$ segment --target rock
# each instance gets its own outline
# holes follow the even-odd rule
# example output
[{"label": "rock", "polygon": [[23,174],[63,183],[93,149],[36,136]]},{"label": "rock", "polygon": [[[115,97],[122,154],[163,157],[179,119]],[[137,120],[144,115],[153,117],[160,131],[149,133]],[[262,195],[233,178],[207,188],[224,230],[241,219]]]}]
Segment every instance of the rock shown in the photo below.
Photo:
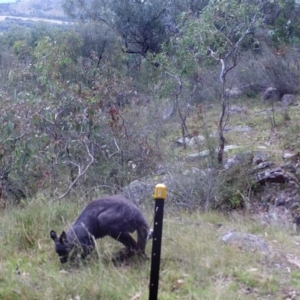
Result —
[{"label": "rock", "polygon": [[191,140],[191,137],[189,136],[185,136],[187,137],[181,137],[175,140],[174,143],[177,146],[184,146],[184,145],[188,146]]},{"label": "rock", "polygon": [[284,152],[282,156],[284,160],[286,160],[297,161],[298,155],[299,157],[299,153],[297,152],[292,152],[287,150],[285,151]]},{"label": "rock", "polygon": [[231,129],[234,131],[245,132],[249,132],[253,131],[253,128],[249,126],[243,125],[239,125],[241,126],[236,126]]},{"label": "rock", "polygon": [[198,153],[193,153],[189,155],[185,158],[188,161],[193,161],[209,156],[210,152],[209,150],[205,150],[203,151],[202,151]]},{"label": "rock", "polygon": [[281,195],[275,199],[274,203],[275,207],[280,206],[286,205],[285,204],[285,197],[282,196],[284,195]]},{"label": "rock", "polygon": [[296,184],[296,186],[298,185],[298,181],[296,177],[292,174],[286,171],[280,167],[276,167],[276,168],[266,170],[257,174],[257,182],[263,185],[267,183],[288,183],[292,182]]},{"label": "rock", "polygon": [[249,132],[253,131],[253,128],[249,126],[243,125],[238,125],[240,126],[229,127],[231,126],[226,126],[224,130],[225,132],[234,131],[245,132]]},{"label": "rock", "polygon": [[223,243],[228,244],[234,245],[244,250],[251,251],[258,251],[265,252],[269,249],[268,245],[264,240],[257,236],[252,234],[243,233],[239,232],[232,231],[224,234],[221,239]]},{"label": "rock", "polygon": [[263,152],[258,151],[256,152],[255,152],[252,162],[254,165],[258,165],[263,162],[266,162],[268,159],[268,154],[267,154]]},{"label": "rock", "polygon": [[274,166],[274,163],[269,161],[264,161],[266,162],[262,162],[258,164],[258,165],[253,168],[253,171],[258,170],[269,168]]},{"label": "rock", "polygon": [[163,111],[163,120],[167,120],[171,118],[174,112],[174,110],[172,106],[171,106],[167,108]]},{"label": "rock", "polygon": [[202,142],[205,141],[205,137],[201,135],[196,136],[192,137],[191,142],[190,140],[190,144],[191,146],[198,145]]},{"label": "rock", "polygon": [[199,173],[204,172],[198,168],[194,167],[191,167],[193,168],[183,171],[182,175],[183,174],[185,176],[194,175],[201,174]]},{"label": "rock", "polygon": [[292,94],[284,94],[281,100],[283,108],[284,107],[285,107],[293,105],[296,103],[296,97]]},{"label": "rock", "polygon": [[[203,158],[209,156],[210,152],[209,150],[205,150],[198,153],[193,153],[189,155],[185,158],[188,161],[192,161]],[[240,148],[240,146],[234,145],[228,145],[224,147],[224,152],[227,152],[231,150]],[[217,150],[219,149],[215,149],[215,152],[219,151]]]},{"label": "rock", "polygon": [[123,190],[122,194],[129,199],[138,204],[140,204],[143,200],[150,199],[151,199],[152,196],[154,191],[155,185],[154,183],[150,182],[146,182],[138,180],[135,180],[128,185],[123,188]]},{"label": "rock", "polygon": [[269,207],[268,211],[267,211],[263,213],[258,216],[258,220],[260,220],[261,224],[265,225],[276,226],[280,226],[281,228],[292,229],[293,225],[291,221],[292,221],[292,217],[290,211],[286,208],[286,204],[280,203],[280,199],[277,199],[278,202],[276,206],[274,205],[269,204],[268,207]]},{"label": "rock", "polygon": [[234,166],[240,163],[240,161],[241,161],[239,156],[237,155],[235,155],[231,157],[227,159],[227,160],[224,165],[224,169],[228,170]]},{"label": "rock", "polygon": [[283,169],[291,173],[296,174],[297,170],[295,166],[290,162],[287,162],[279,166]]},{"label": "rock", "polygon": [[205,140],[205,137],[201,135],[197,135],[199,136],[191,137],[188,136],[184,138],[182,137],[177,139],[174,143],[178,146],[184,146],[184,144],[185,142],[185,145],[191,147],[197,145],[198,145]]},{"label": "rock", "polygon": [[243,107],[236,105],[232,105],[228,110],[229,114],[240,114],[245,113],[245,114],[247,113],[247,109]]},{"label": "rock", "polygon": [[230,98],[237,98],[243,94],[243,91],[237,87],[233,87],[231,88],[227,88],[225,91],[226,95]]},{"label": "rock", "polygon": [[[247,152],[242,152],[234,155],[227,159],[225,163],[224,164],[224,169],[228,170],[229,169],[236,165],[244,163],[248,164],[250,156],[251,156],[251,152],[249,152],[245,151]],[[235,145],[230,145],[233,146]],[[234,149],[236,148],[231,148]]]},{"label": "rock", "polygon": [[263,100],[265,101],[269,100],[274,101],[278,101],[280,98],[280,94],[278,90],[276,89],[278,88],[270,87],[266,89],[263,95]]},{"label": "rock", "polygon": [[166,174],[166,171],[164,166],[162,165],[158,165],[157,167],[156,165],[155,171],[155,175],[162,175]]},{"label": "rock", "polygon": [[226,145],[224,148],[224,152],[227,152],[231,150],[240,148],[240,146],[234,145]]}]

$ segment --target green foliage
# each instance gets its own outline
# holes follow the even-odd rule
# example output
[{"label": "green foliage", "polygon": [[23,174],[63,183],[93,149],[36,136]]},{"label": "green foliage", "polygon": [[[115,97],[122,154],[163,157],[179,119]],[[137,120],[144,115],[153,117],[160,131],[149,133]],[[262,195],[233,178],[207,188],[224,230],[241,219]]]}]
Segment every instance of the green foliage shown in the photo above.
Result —
[{"label": "green foliage", "polygon": [[226,170],[222,171],[219,177],[220,183],[218,193],[218,201],[215,202],[215,207],[222,210],[228,210],[246,208],[250,205],[247,201],[249,201],[253,197],[255,190],[256,186],[255,186],[253,174],[250,174],[249,168],[250,168],[253,156],[251,152],[242,153],[236,154],[237,160],[240,162]]},{"label": "green foliage", "polygon": [[184,13],[181,17],[183,25],[180,37],[172,38],[173,48],[179,60],[185,63],[190,60],[189,66],[205,63],[206,58],[221,59],[225,59],[232,50],[236,47],[239,40],[246,34],[253,34],[257,28],[261,17],[257,3],[250,4],[249,1],[219,1],[217,4],[212,2],[204,8],[201,14],[198,18],[190,18]]},{"label": "green foliage", "polygon": [[[269,21],[269,27],[272,33],[271,38],[275,46],[278,47],[283,44],[291,44],[298,45],[300,38],[300,23],[298,17],[300,8],[298,3],[293,0],[287,0],[289,1],[284,1],[284,3],[280,5],[280,3],[273,3],[273,7],[268,10],[273,9],[273,15],[276,15],[270,23]],[[274,9],[276,12],[275,14]]]},{"label": "green foliage", "polygon": [[48,82],[63,82],[67,80],[71,80],[74,74],[74,64],[77,60],[80,53],[81,42],[79,38],[76,33],[72,32],[68,32],[59,36],[59,40],[54,40],[48,37],[46,37],[39,41],[34,51],[35,64],[36,72],[38,77],[38,81],[44,85],[47,85]]},{"label": "green foliage", "polygon": [[[83,19],[97,21],[81,23],[70,30],[60,30],[44,24],[38,24],[27,30],[16,27],[1,36],[1,78],[3,82],[0,93],[1,101],[0,105],[2,130],[0,140],[1,173],[8,174],[4,180],[8,183],[6,198],[11,191],[12,183],[16,184],[15,191],[23,191],[24,195],[30,196],[41,190],[53,196],[60,195],[76,178],[79,170],[83,171],[90,161],[88,150],[95,160],[84,175],[70,189],[76,193],[93,195],[104,187],[111,191],[118,191],[125,185],[135,179],[151,174],[164,155],[169,143],[166,139],[166,128],[172,128],[173,135],[180,127],[193,134],[206,126],[189,120],[190,104],[219,99],[222,88],[218,83],[218,75],[214,64],[222,58],[227,59],[230,67],[230,61],[248,49],[248,45],[266,11],[259,12],[258,1],[219,1],[215,3],[206,1],[172,1],[166,2],[150,1],[65,1],[66,9],[76,17],[80,12]],[[298,66],[293,60],[281,63],[275,55],[274,61],[264,61],[266,68],[274,68],[268,71],[270,81],[276,81],[286,91],[295,91]],[[196,196],[212,194],[205,190],[191,187],[191,191],[179,191],[179,202],[186,197],[190,197],[192,205],[203,204]],[[156,107],[165,107],[167,99],[174,102],[175,111],[169,119],[163,119]],[[148,61],[141,56],[128,56],[125,50],[130,49],[147,53]],[[250,72],[257,76],[251,69],[252,59],[242,76],[248,81]],[[239,196],[233,193],[234,208],[239,205]],[[244,33],[250,37],[234,48]],[[229,78],[238,82],[240,73]],[[140,34],[142,39],[136,43],[133,38]],[[212,154],[215,143],[207,144]],[[218,182],[214,186],[214,192],[218,190]],[[284,18],[289,14],[283,13],[279,16]],[[237,50],[233,57],[227,55]],[[288,11],[288,7],[277,6]],[[126,40],[125,48],[120,45]],[[260,78],[267,78],[264,72]],[[289,78],[285,83],[281,78]],[[79,11],[81,3],[84,9]]]},{"label": "green foliage", "polygon": [[[3,129],[1,150],[4,170],[9,170],[8,182],[22,182],[21,187],[27,195],[31,195],[42,189],[52,194],[55,189],[63,192],[76,178],[80,170],[84,170],[92,156],[95,160],[88,174],[76,183],[83,189],[77,189],[82,193],[89,193],[91,197],[102,185],[110,191],[120,188],[137,177],[146,174],[153,169],[160,154],[151,137],[154,132],[140,132],[144,120],[150,122],[143,115],[124,108],[129,103],[126,97],[132,97],[131,80],[124,71],[124,54],[114,43],[113,38],[103,37],[98,47],[105,45],[105,52],[92,52],[88,54],[83,42],[88,36],[87,29],[78,31],[60,32],[41,38],[28,54],[31,63],[22,68],[15,68],[9,74],[9,82],[14,91],[21,90],[12,97],[4,93],[1,104]],[[14,45],[16,55],[20,54],[24,44],[29,40],[17,40]],[[83,141],[88,141],[88,149]],[[84,51],[87,57],[81,56]],[[90,157],[86,150],[91,151]]]},{"label": "green foliage", "polygon": [[72,17],[79,19],[85,22],[91,20],[98,22],[102,22],[108,25],[116,31],[124,43],[124,51],[131,54],[139,54],[145,57],[148,52],[154,54],[160,52],[162,43],[168,40],[168,37],[179,31],[176,26],[178,14],[184,11],[191,11],[196,14],[206,5],[208,1],[197,1],[197,3],[190,1],[175,0],[164,2],[158,0],[152,1],[131,1],[133,0],[119,1],[114,0],[106,1],[101,0],[85,1],[74,0],[72,1],[63,1],[63,6],[66,13]]},{"label": "green foliage", "polygon": [[29,36],[30,35],[30,31],[29,29],[25,29],[22,27],[18,26],[14,26],[11,28],[6,32],[5,32],[1,38],[2,42],[2,44],[4,43],[11,47],[13,46],[16,41],[22,41],[26,40]]}]

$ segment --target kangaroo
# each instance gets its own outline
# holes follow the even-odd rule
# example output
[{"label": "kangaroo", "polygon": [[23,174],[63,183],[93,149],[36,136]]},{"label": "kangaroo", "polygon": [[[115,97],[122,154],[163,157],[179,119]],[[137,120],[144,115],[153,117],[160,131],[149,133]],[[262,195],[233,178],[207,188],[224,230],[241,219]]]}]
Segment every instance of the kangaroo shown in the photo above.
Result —
[{"label": "kangaroo", "polygon": [[[94,240],[108,235],[126,246],[126,258],[136,254],[146,256],[145,250],[149,228],[147,223],[142,213],[136,205],[121,195],[114,195],[91,201],[82,211],[77,218],[68,231],[63,231],[59,237],[55,231],[51,229],[50,236],[55,244],[55,250],[59,257],[61,263],[67,263],[69,255],[71,260],[80,252],[83,259],[95,248]],[[137,241],[135,241],[131,235],[130,234],[137,230]]]}]

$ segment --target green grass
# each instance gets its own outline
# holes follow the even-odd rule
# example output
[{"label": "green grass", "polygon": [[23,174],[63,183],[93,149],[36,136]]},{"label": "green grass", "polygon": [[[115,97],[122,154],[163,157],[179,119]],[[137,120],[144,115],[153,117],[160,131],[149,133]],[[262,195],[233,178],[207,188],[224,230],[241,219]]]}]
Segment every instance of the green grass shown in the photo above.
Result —
[{"label": "green grass", "polygon": [[[172,299],[282,299],[284,291],[300,289],[298,271],[286,262],[284,253],[297,254],[297,246],[295,242],[298,238],[290,232],[281,228],[265,227],[247,217],[236,214],[227,217],[217,213],[183,212],[171,213],[166,209],[164,222],[159,293],[159,300]],[[123,246],[108,237],[98,241],[97,250],[87,259],[76,266],[68,264],[61,265],[53,247],[53,243],[49,236],[49,231],[53,229],[60,231],[73,221],[83,205],[75,201],[66,200],[60,203],[51,203],[45,199],[32,199],[27,206],[1,213],[0,242],[0,299],[148,299],[148,290],[150,270],[150,261],[138,261],[134,259],[126,264],[114,265],[110,259]],[[234,230],[257,234],[269,242],[272,249],[268,255],[255,252],[247,252],[236,247],[222,244],[220,237],[229,230]],[[144,210],[150,224],[153,211]],[[146,250],[149,257],[151,253],[151,240]]]},{"label": "green grass", "polygon": [[[227,300],[244,299],[290,299],[300,298],[300,279],[298,267],[289,261],[287,257],[298,257],[300,237],[294,234],[292,230],[284,227],[263,225],[250,215],[233,212],[226,215],[215,212],[202,213],[198,212],[178,211],[169,204],[165,208],[159,293],[159,300],[176,299],[184,300],[213,299]],[[111,262],[112,256],[123,246],[108,237],[97,241],[97,250],[79,265],[61,265],[48,232],[53,229],[60,233],[64,229],[74,220],[85,203],[77,199],[64,199],[57,203],[40,196],[19,207],[0,212],[0,299],[8,300],[15,299],[67,299],[115,299],[148,299],[149,291],[150,261],[140,261],[134,260],[122,265],[115,265]],[[281,154],[283,149],[296,149],[299,145],[299,107],[293,107],[289,112],[290,120],[285,120],[281,114],[276,111],[276,128],[272,129],[269,117],[261,112],[266,109],[259,101],[247,102],[247,115],[233,115],[229,120],[229,126],[244,125],[252,126],[254,131],[250,133],[230,132],[226,134],[227,142],[242,146],[241,151],[256,150],[258,146],[267,146],[266,150],[275,162],[282,162]],[[269,253],[249,252],[234,246],[221,243],[221,236],[230,230],[234,230],[257,235],[267,241],[270,247]],[[210,134],[215,131],[219,113],[218,107],[205,111],[205,125]],[[189,152],[207,149],[205,143],[197,149],[175,149],[173,159],[186,156]],[[141,207],[151,225],[153,217],[152,201]],[[188,121],[188,126],[205,130],[202,126],[203,122],[192,116]],[[146,253],[151,257],[151,240],[147,246]],[[185,163],[177,168],[187,169],[189,163]]]}]

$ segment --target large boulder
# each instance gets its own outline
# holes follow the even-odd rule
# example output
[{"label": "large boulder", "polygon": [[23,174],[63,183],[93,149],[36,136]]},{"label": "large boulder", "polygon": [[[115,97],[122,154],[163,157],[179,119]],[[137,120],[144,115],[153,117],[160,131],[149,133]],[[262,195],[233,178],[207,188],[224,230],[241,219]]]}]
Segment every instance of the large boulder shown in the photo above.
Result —
[{"label": "large boulder", "polygon": [[143,181],[139,180],[135,180],[128,185],[123,188],[123,190],[122,194],[129,199],[131,199],[134,203],[139,204],[150,199],[151,200],[154,190],[155,187],[155,183],[151,182]]},{"label": "large boulder", "polygon": [[291,173],[286,171],[283,167],[279,166],[281,167],[276,167],[271,169],[267,169],[262,172],[257,173],[256,176],[257,183],[259,183],[263,185],[267,183],[280,183],[284,184],[288,183],[292,183],[298,186],[298,181],[296,177]]}]

